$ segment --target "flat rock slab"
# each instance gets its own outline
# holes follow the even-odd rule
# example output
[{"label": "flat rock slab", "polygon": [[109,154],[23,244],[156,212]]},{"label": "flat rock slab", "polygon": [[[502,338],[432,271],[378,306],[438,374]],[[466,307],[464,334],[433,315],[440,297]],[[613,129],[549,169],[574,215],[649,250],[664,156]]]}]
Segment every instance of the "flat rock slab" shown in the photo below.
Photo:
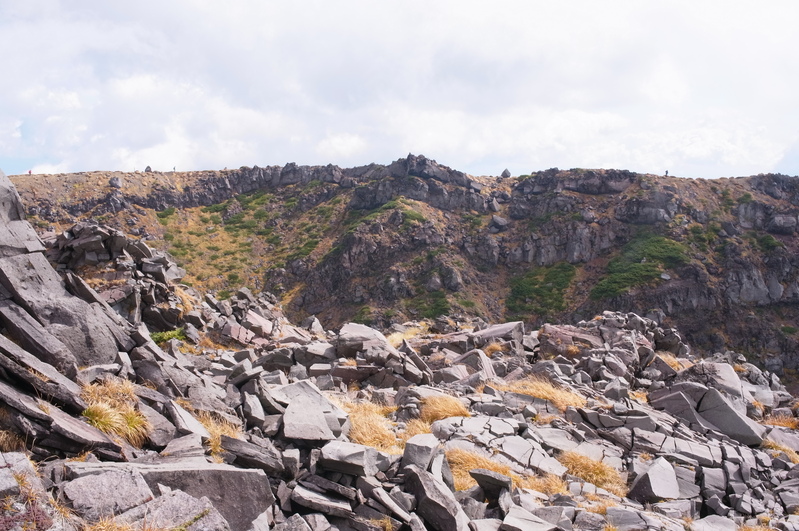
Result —
[{"label": "flat rock slab", "polygon": [[182,491],[197,498],[206,497],[221,514],[234,530],[247,529],[258,516],[275,502],[267,477],[262,470],[237,468],[229,465],[210,463],[201,464],[191,460],[172,462],[167,464],[93,463],[67,462],[66,466],[68,474],[73,477],[80,477],[110,470],[134,470],[140,473],[153,492],[159,491],[159,485]]},{"label": "flat rock slab", "polygon": [[327,470],[360,476],[373,476],[378,472],[377,461],[378,456],[376,450],[370,447],[358,444],[340,441],[331,441],[324,446],[321,450],[320,465]]},{"label": "flat rock slab", "polygon": [[349,518],[352,514],[352,508],[350,504],[346,499],[331,495],[318,492],[299,485],[294,488],[291,496],[291,500],[298,505],[333,516],[338,516],[344,518]]},{"label": "flat rock slab", "polygon": [[99,474],[77,478],[63,486],[63,494],[70,503],[73,509],[82,517],[91,521],[95,521],[117,515],[154,499],[153,493],[139,472],[127,470],[114,470]]},{"label": "flat rock slab", "polygon": [[703,397],[697,409],[700,414],[719,429],[723,433],[733,439],[745,445],[755,446],[761,443],[768,429],[756,423],[734,409],[718,390],[710,388]]},{"label": "flat rock slab", "polygon": [[501,531],[554,531],[560,528],[556,525],[550,523],[517,506],[512,506],[504,519],[500,528]]},{"label": "flat rock slab", "polygon": [[122,523],[138,523],[149,529],[178,529],[188,531],[231,531],[231,529],[245,529],[249,527],[241,527],[231,526],[206,497],[196,498],[178,490],[174,490],[142,506],[133,509],[119,516],[115,520]]}]

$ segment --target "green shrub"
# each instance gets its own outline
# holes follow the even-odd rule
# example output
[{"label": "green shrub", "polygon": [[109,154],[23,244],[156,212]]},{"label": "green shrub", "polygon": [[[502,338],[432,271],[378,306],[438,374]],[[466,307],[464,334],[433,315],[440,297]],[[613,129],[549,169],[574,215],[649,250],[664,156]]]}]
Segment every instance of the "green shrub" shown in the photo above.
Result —
[{"label": "green shrub", "polygon": [[521,316],[535,315],[540,316],[547,316],[555,312],[563,310],[567,307],[562,295],[570,285],[576,273],[576,266],[563,262],[546,268],[537,268],[510,280],[510,293],[506,301],[506,308],[513,314]]},{"label": "green shrub", "polygon": [[607,270],[608,276],[599,281],[591,292],[591,298],[596,300],[618,296],[632,287],[649,283],[658,278],[662,272],[663,268],[673,269],[688,262],[685,246],[673,240],[660,236],[645,233],[637,236],[625,245],[621,255],[610,261]]},{"label": "green shrub", "polygon": [[227,279],[229,283],[233,283],[234,284],[239,282],[240,281],[240,277],[238,273],[232,272],[227,275]]},{"label": "green shrub", "polygon": [[412,299],[409,303],[410,307],[418,311],[423,318],[435,318],[443,315],[447,315],[450,311],[450,305],[444,290],[438,290],[438,291],[427,293]]},{"label": "green shrub", "polygon": [[767,252],[771,251],[783,245],[780,242],[770,234],[766,234],[761,236],[757,240],[758,245],[762,251]]},{"label": "green shrub", "polygon": [[183,328],[180,328],[169,331],[152,333],[151,336],[152,340],[157,344],[160,345],[168,341],[173,339],[177,339],[183,341],[187,339]]},{"label": "green shrub", "polygon": [[291,261],[294,260],[307,257],[315,250],[319,243],[319,239],[309,239],[303,243],[301,247],[294,252],[287,256],[287,260]]},{"label": "green shrub", "polygon": [[781,326],[781,331],[785,334],[787,335],[791,335],[795,334],[799,332],[799,328],[792,326],[785,325],[787,326]]},{"label": "green shrub", "polygon": [[202,211],[206,213],[219,213],[225,211],[228,206],[229,202],[226,202],[203,207]]},{"label": "green shrub", "polygon": [[372,315],[372,309],[367,305],[360,307],[352,319],[352,322],[362,324],[371,324],[373,320]]},{"label": "green shrub", "polygon": [[175,214],[176,210],[175,207],[171,207],[167,208],[162,211],[156,213],[156,216],[161,219],[165,219]]},{"label": "green shrub", "polygon": [[742,204],[751,203],[753,200],[753,196],[749,192],[745,193],[737,199],[738,204]]}]

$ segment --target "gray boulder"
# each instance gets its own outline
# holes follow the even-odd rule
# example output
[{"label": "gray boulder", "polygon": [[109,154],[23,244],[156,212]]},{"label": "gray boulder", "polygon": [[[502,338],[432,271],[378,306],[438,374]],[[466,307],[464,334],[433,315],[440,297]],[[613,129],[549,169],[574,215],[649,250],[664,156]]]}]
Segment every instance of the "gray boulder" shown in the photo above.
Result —
[{"label": "gray boulder", "polygon": [[469,523],[469,519],[447,486],[431,474],[411,464],[407,469],[406,490],[415,496],[417,503],[417,514],[422,517],[427,525],[433,529],[440,531],[462,531],[466,529]]},{"label": "gray boulder", "polygon": [[629,498],[643,503],[660,501],[679,498],[680,494],[679,486],[673,466],[664,458],[661,457],[654,461],[648,470],[636,478],[632,485],[628,495]]}]

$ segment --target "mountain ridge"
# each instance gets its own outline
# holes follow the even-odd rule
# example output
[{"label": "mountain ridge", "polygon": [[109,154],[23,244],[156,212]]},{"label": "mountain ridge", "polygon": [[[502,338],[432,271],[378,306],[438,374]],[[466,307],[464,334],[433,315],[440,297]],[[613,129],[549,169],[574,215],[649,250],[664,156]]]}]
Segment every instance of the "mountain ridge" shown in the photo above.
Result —
[{"label": "mountain ridge", "polygon": [[[314,313],[330,328],[353,318],[378,326],[434,314],[478,315],[492,322],[518,317],[537,327],[552,318],[570,323],[589,318],[607,307],[646,314],[678,327],[695,347],[710,352],[731,349],[749,354],[765,368],[790,376],[797,367],[796,355],[799,291],[796,230],[799,211],[799,185],[794,177],[772,174],[730,179],[696,180],[617,170],[552,169],[515,177],[474,177],[421,156],[410,155],[392,163],[344,169],[334,166],[268,166],[211,172],[101,172],[55,176],[12,176],[36,226],[59,228],[92,217],[135,236],[153,240],[155,245],[174,254],[189,270],[188,282],[224,292],[243,284],[279,293],[289,315],[298,319]],[[192,278],[193,265],[203,271]]]}]

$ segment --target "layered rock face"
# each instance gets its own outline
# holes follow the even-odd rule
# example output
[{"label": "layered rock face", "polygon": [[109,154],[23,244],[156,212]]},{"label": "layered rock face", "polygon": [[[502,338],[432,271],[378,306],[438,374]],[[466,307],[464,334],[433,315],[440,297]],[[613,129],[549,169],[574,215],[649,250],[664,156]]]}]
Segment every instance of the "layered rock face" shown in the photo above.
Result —
[{"label": "layered rock face", "polygon": [[[796,232],[799,216],[798,179],[774,174],[734,179],[700,180],[661,177],[618,170],[549,170],[515,178],[483,178],[470,176],[421,156],[410,155],[391,164],[342,169],[335,166],[269,166],[216,172],[127,174],[121,173],[15,177],[31,213],[44,222],[74,223],[89,216],[111,218],[125,234],[143,234],[142,222],[148,211],[226,205],[218,228],[244,213],[233,197],[267,191],[272,197],[262,217],[249,220],[256,229],[250,236],[255,260],[262,265],[248,270],[248,285],[266,286],[272,292],[293,294],[285,309],[296,321],[312,313],[336,327],[361,314],[383,327],[425,314],[424,302],[431,292],[446,300],[453,314],[478,315],[493,321],[519,318],[536,327],[548,319],[574,323],[610,307],[645,315],[655,308],[695,346],[709,352],[731,348],[759,357],[760,365],[784,375],[799,369],[797,332],[799,285]],[[574,265],[576,272],[555,303],[539,304],[528,296],[512,306],[513,280],[563,264]],[[636,275],[629,260],[623,272],[616,262],[634,254],[636,261],[657,259],[657,253],[636,256],[642,239],[654,233],[680,245],[684,260],[668,266],[658,263],[659,274]],[[268,234],[279,234],[285,244],[271,243]],[[158,239],[165,236],[157,224],[151,236]],[[194,260],[201,261],[214,251],[198,252]]]},{"label": "layered rock face", "polygon": [[[0,426],[4,430],[0,481],[6,501],[2,519],[10,528],[81,529],[98,522],[142,529],[341,530],[626,529],[724,529],[767,522],[779,529],[799,529],[797,486],[799,468],[796,403],[775,374],[758,368],[733,351],[698,359],[677,330],[631,312],[602,312],[593,319],[529,331],[521,321],[490,325],[478,319],[396,324],[388,335],[362,324],[347,323],[336,332],[326,331],[315,318],[295,326],[284,316],[273,295],[242,290],[222,301],[174,284],[182,274],[169,257],[106,227],[81,223],[50,242],[49,256],[64,278],[46,261],[41,244],[25,224],[13,186],[0,180],[5,220],[20,222],[3,237],[5,254],[0,261],[5,315],[0,343]],[[151,337],[146,323],[154,328],[183,324],[184,340]],[[71,270],[89,264],[103,274],[83,280]],[[126,422],[111,421],[124,411]]]}]

